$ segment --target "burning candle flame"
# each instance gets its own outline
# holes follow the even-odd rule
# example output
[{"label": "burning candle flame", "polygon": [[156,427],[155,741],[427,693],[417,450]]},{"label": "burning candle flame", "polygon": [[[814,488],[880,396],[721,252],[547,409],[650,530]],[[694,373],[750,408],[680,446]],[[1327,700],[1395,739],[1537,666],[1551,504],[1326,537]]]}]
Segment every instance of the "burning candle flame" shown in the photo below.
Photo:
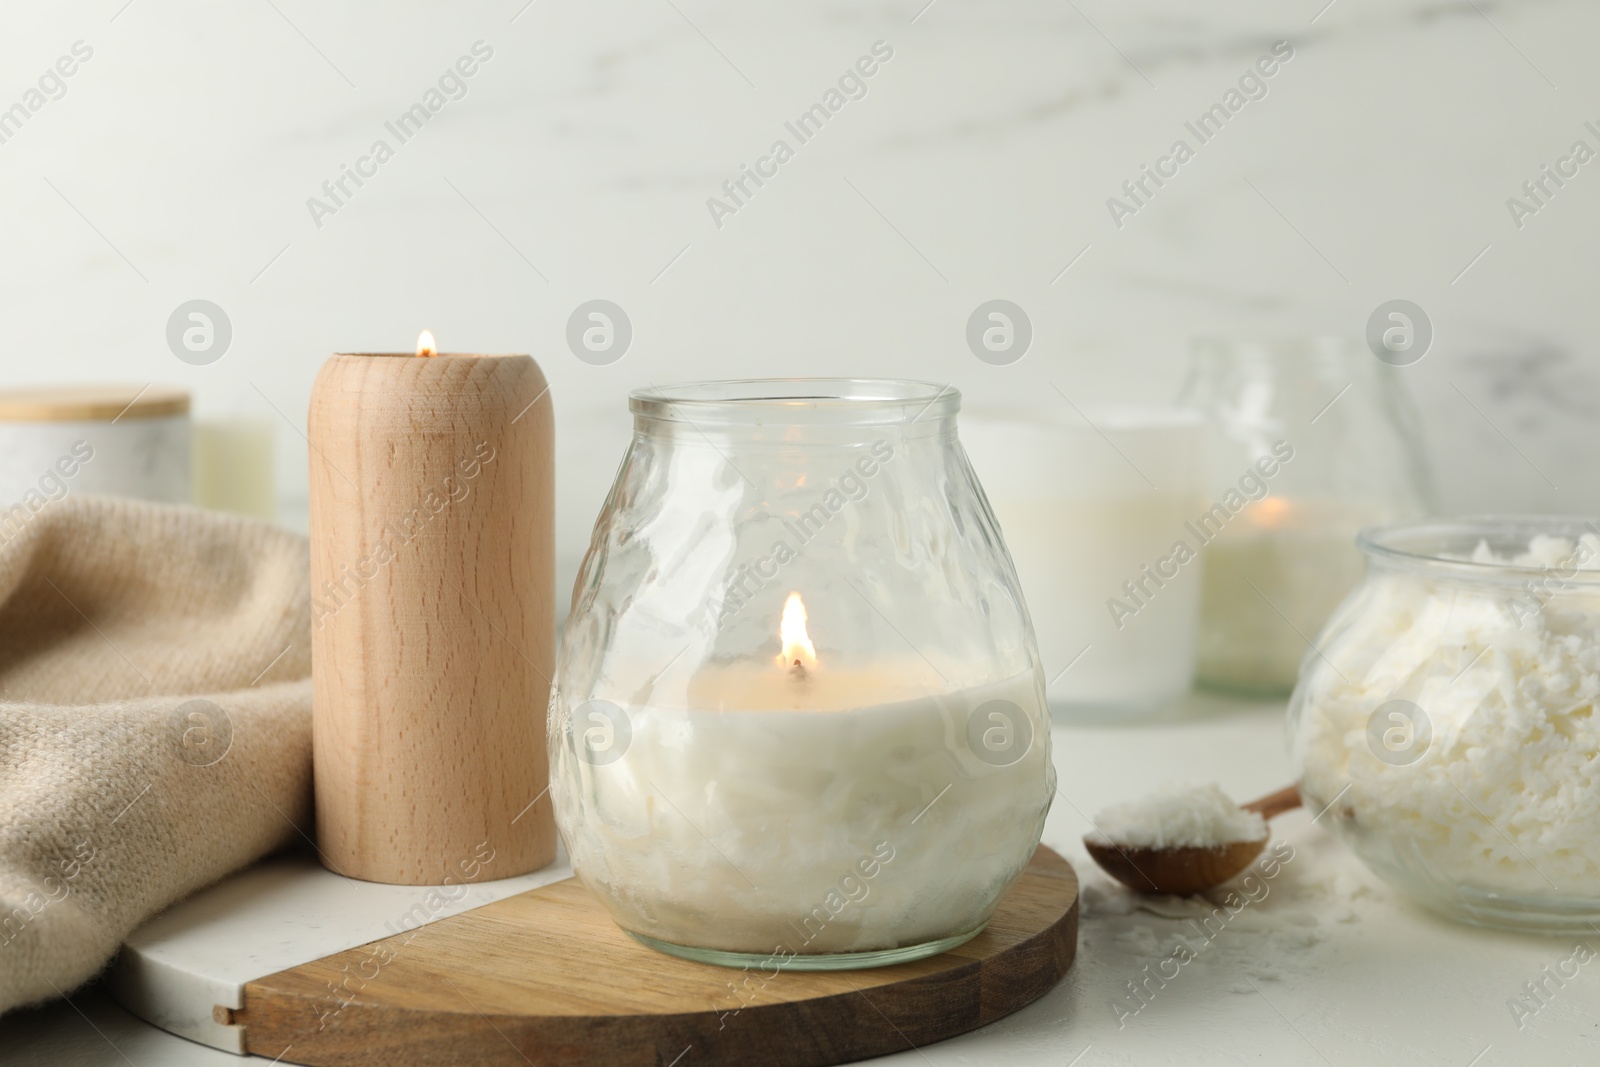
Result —
[{"label": "burning candle flame", "polygon": [[782,652],[778,658],[779,665],[801,674],[817,665],[817,655],[806,628],[807,615],[801,596],[796,592],[791,592],[786,600],[782,614],[780,629]]},{"label": "burning candle flame", "polygon": [[1268,496],[1250,505],[1250,517],[1256,526],[1268,530],[1274,530],[1285,525],[1293,516],[1293,509],[1284,498],[1273,496]]},{"label": "burning candle flame", "polygon": [[438,355],[435,338],[431,331],[425,329],[420,332],[417,341],[415,354],[419,357],[432,357]]}]

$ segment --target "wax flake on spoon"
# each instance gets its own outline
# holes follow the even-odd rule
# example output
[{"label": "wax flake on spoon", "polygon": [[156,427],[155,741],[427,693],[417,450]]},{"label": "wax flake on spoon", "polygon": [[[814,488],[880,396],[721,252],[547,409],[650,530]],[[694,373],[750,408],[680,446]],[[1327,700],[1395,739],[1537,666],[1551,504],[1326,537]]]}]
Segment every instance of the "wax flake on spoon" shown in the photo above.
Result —
[{"label": "wax flake on spoon", "polygon": [[1266,822],[1260,814],[1244,810],[1215,785],[1172,785],[1139,799],[1110,806],[1098,813],[1094,820],[1099,838],[1116,845],[1145,848],[1216,847],[1236,842],[1264,840],[1267,836]]}]

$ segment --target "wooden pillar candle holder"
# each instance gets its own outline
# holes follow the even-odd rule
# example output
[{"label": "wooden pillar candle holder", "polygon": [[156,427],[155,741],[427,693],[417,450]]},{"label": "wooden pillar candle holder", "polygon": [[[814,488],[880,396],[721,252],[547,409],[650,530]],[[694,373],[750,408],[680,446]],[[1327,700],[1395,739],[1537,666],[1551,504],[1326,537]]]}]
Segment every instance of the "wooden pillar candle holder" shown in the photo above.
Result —
[{"label": "wooden pillar candle holder", "polygon": [[506,878],[542,867],[554,858],[556,835],[548,792],[545,717],[554,656],[553,413],[544,376],[529,355],[337,354],[325,363],[314,384],[309,411],[311,572],[313,588],[314,757],[317,841],[326,867],[349,877],[392,884],[444,884]]}]

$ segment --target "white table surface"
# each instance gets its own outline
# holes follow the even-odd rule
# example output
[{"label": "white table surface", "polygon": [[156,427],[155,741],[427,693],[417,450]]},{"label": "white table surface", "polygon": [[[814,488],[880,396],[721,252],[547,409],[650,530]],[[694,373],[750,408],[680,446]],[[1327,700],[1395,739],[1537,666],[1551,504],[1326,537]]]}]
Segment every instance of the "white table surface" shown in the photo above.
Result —
[{"label": "white table surface", "polygon": [[[1295,854],[1244,909],[1208,941],[1194,936],[1179,906],[1155,906],[1173,918],[1140,910],[1089,863],[1079,841],[1095,809],[1171,780],[1214,781],[1241,800],[1268,792],[1289,781],[1280,704],[1247,705],[1200,696],[1158,721],[1100,726],[1058,722],[1053,737],[1062,793],[1048,819],[1044,840],[1073,861],[1086,887],[1077,960],[1067,978],[1047,996],[1015,1015],[973,1033],[878,1060],[888,1067],[998,1063],[1066,1067],[1139,1064],[1420,1065],[1593,1064],[1600,1060],[1600,959],[1583,967],[1520,1024],[1508,1004],[1526,984],[1571,955],[1577,939],[1514,935],[1468,928],[1438,919],[1394,897],[1302,811],[1274,820],[1274,839],[1290,843]],[[173,1037],[130,1016],[93,987],[63,1002],[0,1019],[0,1063],[22,1067],[65,1064],[99,1067],[236,1067],[242,1059]],[[1184,931],[1202,952],[1155,992],[1136,1014],[1126,986],[1167,957]]]}]

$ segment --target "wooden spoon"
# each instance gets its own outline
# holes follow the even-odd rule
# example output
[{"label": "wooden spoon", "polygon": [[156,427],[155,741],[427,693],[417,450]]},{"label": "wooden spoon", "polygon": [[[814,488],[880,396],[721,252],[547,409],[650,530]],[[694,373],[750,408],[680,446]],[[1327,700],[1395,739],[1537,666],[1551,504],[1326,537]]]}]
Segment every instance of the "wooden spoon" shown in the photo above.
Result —
[{"label": "wooden spoon", "polygon": [[[1084,840],[1087,851],[1100,867],[1134,891],[1150,894],[1192,895],[1221,885],[1244,871],[1264,849],[1268,839],[1231,842],[1218,846],[1137,847],[1117,844],[1097,835],[1087,835]],[[1266,820],[1301,806],[1302,801],[1296,786],[1290,786],[1241,806],[1243,810],[1258,813]]]}]

